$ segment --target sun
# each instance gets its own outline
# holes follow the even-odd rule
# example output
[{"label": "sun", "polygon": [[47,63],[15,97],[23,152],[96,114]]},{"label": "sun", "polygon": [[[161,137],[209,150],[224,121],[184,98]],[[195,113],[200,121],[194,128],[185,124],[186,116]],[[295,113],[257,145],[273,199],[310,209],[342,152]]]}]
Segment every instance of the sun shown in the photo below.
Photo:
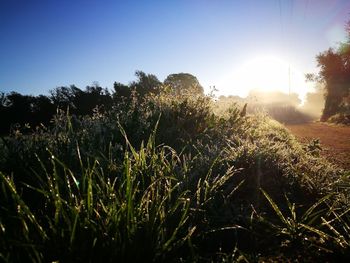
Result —
[{"label": "sun", "polygon": [[263,91],[277,91],[288,92],[289,73],[289,69],[288,64],[281,60],[273,57],[261,57],[252,60],[243,65],[238,72],[237,81],[242,88],[250,90],[255,89]]},{"label": "sun", "polygon": [[297,69],[285,60],[274,56],[260,56],[249,60],[234,70],[230,76],[230,77],[225,80],[226,86],[231,88],[225,88],[224,95],[235,94],[244,97],[248,95],[251,90],[258,90],[264,92],[277,91],[285,93],[297,93],[302,100],[304,99],[305,95],[309,89],[309,85],[305,80],[304,74]]}]

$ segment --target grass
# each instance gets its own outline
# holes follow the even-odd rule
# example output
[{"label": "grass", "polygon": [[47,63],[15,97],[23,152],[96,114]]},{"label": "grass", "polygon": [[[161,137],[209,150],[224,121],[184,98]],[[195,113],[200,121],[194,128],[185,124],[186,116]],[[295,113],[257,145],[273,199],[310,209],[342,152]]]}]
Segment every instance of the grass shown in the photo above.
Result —
[{"label": "grass", "polygon": [[280,124],[262,115],[242,116],[240,109],[234,107],[222,115],[213,114],[210,98],[161,94],[141,100],[136,97],[118,104],[109,112],[102,114],[97,111],[93,116],[78,118],[62,111],[57,113],[50,128],[43,127],[32,133],[24,135],[19,131],[8,137],[2,138],[0,164],[0,259],[5,262],[93,262],[97,261],[146,262],[219,262],[273,260],[286,260],[312,261],[324,259],[331,261],[348,259],[350,241],[349,214],[349,173],[335,168],[324,160],[311,148],[301,144]]},{"label": "grass", "polygon": [[[96,160],[82,167],[79,174],[72,171],[53,155],[51,157],[52,169],[48,170],[43,166],[45,176],[40,178],[40,188],[26,186],[39,194],[44,203],[36,217],[18,193],[12,179],[2,175],[4,195],[8,196],[7,200],[15,209],[7,212],[7,217],[18,218],[17,224],[9,228],[4,227],[5,236],[16,235],[16,230],[21,229],[22,243],[32,245],[27,247],[10,241],[4,243],[7,253],[2,257],[16,256],[15,260],[23,260],[27,257],[34,261],[55,261],[59,260],[90,261],[101,260],[101,255],[93,252],[101,250],[109,253],[104,253],[103,258],[108,261],[115,258],[125,261],[166,259],[168,251],[174,252],[190,238],[195,229],[188,224],[190,201],[187,190],[179,191],[181,186],[178,176],[174,171],[175,167],[182,166],[176,156],[170,156],[170,162],[166,157],[166,148],[158,149],[153,149],[154,145],[150,142],[137,152],[130,145],[131,155],[127,150],[119,172],[113,176],[110,171],[103,171]],[[37,252],[42,247],[46,248],[42,253]],[[135,255],[135,248],[140,252]]]}]

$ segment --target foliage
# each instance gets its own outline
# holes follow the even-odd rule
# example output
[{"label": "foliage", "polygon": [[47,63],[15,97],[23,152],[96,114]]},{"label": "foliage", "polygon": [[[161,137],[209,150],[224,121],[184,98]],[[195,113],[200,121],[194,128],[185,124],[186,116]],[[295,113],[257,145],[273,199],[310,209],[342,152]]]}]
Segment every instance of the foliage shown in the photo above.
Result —
[{"label": "foliage", "polygon": [[70,112],[77,115],[85,115],[92,114],[93,110],[96,106],[102,106],[109,108],[112,103],[111,97],[107,89],[104,89],[96,83],[92,86],[87,86],[85,91],[82,90],[73,85],[69,87],[59,87],[55,89],[50,91],[51,96],[50,97],[54,105],[61,110],[65,110],[69,107]]},{"label": "foliage", "polygon": [[350,93],[350,43],[350,28],[349,25],[346,29],[348,34],[348,38],[346,42],[340,44],[338,48],[331,48],[317,55],[316,60],[320,69],[317,75],[308,74],[307,78],[324,84],[325,88],[325,105],[321,119],[322,121],[326,121],[333,115],[340,113],[347,115],[349,115],[349,105],[343,103]]},{"label": "foliage", "polygon": [[[300,102],[295,94],[287,95],[281,93],[261,94],[255,92],[246,100],[237,97],[221,98],[216,103],[211,96],[203,95],[203,88],[195,76],[186,73],[170,74],[162,84],[155,75],[136,70],[136,80],[126,85],[115,81],[112,93],[96,84],[81,89],[73,85],[52,90],[49,96],[22,95],[14,92],[8,94],[0,93],[0,115],[3,121],[0,132],[6,135],[0,139],[0,259],[5,262],[93,262],[97,261],[148,262],[315,261],[348,261],[350,248],[349,171],[340,170],[322,158],[320,141],[315,139],[303,146],[278,122],[287,123],[311,120],[310,116],[300,112],[296,105]],[[349,101],[349,43],[344,43],[337,49],[330,49],[318,55],[319,75],[309,77],[325,85],[327,91],[323,119],[344,123],[348,121]]]},{"label": "foliage", "polygon": [[97,82],[92,85],[88,86],[84,89],[79,88],[74,85],[58,87],[50,91],[50,96],[42,95],[37,96],[27,95],[23,95],[16,92],[12,92],[8,94],[0,92],[0,116],[2,123],[0,130],[0,135],[8,135],[12,130],[18,126],[23,126],[27,124],[32,130],[41,125],[49,126],[52,119],[58,110],[68,111],[72,114],[79,116],[92,115],[97,107],[99,111],[108,111],[118,104],[123,104],[125,100],[130,101],[137,94],[140,99],[150,94],[159,94],[163,88],[161,83],[155,75],[145,73],[141,71],[134,72],[138,80],[132,82],[128,85],[115,82],[113,87],[114,89],[112,93],[107,89],[100,86]]},{"label": "foliage", "polygon": [[196,94],[201,95],[205,94],[203,88],[199,82],[196,77],[188,73],[178,73],[176,74],[170,74],[164,81],[164,85],[170,87],[172,92],[176,94],[191,93],[192,95]]},{"label": "foliage", "polygon": [[31,126],[37,126],[41,124],[39,123],[49,124],[50,121],[56,110],[54,105],[53,105],[48,97],[41,95],[36,97],[32,96],[24,95],[14,92],[10,92],[12,93],[6,94],[2,93],[1,98],[0,114],[2,122],[0,130],[0,134],[4,134],[9,133],[10,129],[17,124],[25,125],[27,123]]},{"label": "foliage", "polygon": [[150,93],[155,94],[159,93],[161,87],[161,83],[155,75],[151,74],[147,74],[141,71],[136,71],[135,74],[137,78],[137,81],[132,82],[129,86],[133,89],[134,89],[142,96],[143,96]]},{"label": "foliage", "polygon": [[34,173],[40,183],[40,187],[25,186],[40,195],[41,207],[32,203],[29,205],[20,195],[13,179],[1,173],[2,189],[2,210],[7,213],[1,217],[2,235],[1,256],[11,261],[19,261],[29,259],[33,261],[77,261],[81,262],[102,260],[110,262],[116,259],[126,262],[147,261],[167,261],[191,249],[190,239],[201,224],[193,225],[191,219],[202,217],[202,210],[215,199],[218,192],[224,183],[233,175],[232,171],[216,178],[209,172],[203,181],[199,178],[192,184],[188,184],[187,172],[189,163],[168,147],[155,147],[153,134],[147,144],[137,151],[129,144],[121,163],[110,161],[104,170],[97,160],[89,162],[79,158],[81,171],[73,171],[52,154],[50,159],[51,165],[49,169],[42,164],[41,170]]},{"label": "foliage", "polygon": [[139,94],[136,89],[106,110],[94,109],[90,115],[81,116],[59,109],[49,127],[41,126],[29,133],[24,127],[0,139],[0,256],[3,261],[17,262],[26,261],[40,262],[67,261],[103,261],[144,262],[216,262],[272,260],[282,259],[286,261],[294,259],[309,261],[324,259],[344,261],[349,253],[349,174],[332,166],[318,155],[319,145],[316,140],[305,148],[279,123],[262,114],[243,114],[244,109],[233,106],[221,114],[214,114],[211,97],[174,94],[161,89],[156,93]]}]

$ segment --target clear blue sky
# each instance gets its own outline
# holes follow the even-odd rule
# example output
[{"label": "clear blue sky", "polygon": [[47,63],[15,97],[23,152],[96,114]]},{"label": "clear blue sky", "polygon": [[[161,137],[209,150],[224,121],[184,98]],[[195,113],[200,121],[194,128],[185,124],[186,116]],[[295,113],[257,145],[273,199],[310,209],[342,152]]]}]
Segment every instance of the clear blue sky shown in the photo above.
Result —
[{"label": "clear blue sky", "polygon": [[195,75],[206,89],[213,85],[227,93],[238,94],[239,87],[224,80],[248,61],[266,54],[286,60],[303,73],[315,71],[315,55],[344,39],[344,26],[346,21],[350,19],[350,0],[227,0],[199,0],[119,1],[27,0],[0,0],[0,92],[17,91],[24,94],[46,94],[49,90],[59,86],[74,84],[82,88],[97,81],[104,87],[112,88],[114,81],[125,83],[134,80],[134,70],[142,70],[156,75],[161,81],[170,73],[187,72]]}]

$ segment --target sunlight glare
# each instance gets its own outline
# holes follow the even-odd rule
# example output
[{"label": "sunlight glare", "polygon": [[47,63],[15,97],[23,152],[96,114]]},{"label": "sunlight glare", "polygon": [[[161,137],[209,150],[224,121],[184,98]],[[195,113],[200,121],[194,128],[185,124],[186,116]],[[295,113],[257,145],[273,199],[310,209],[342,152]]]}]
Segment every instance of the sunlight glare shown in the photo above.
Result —
[{"label": "sunlight glare", "polygon": [[248,95],[251,90],[259,90],[264,92],[277,91],[289,94],[289,88],[291,93],[297,93],[300,99],[304,100],[306,94],[311,88],[310,84],[305,81],[305,75],[284,60],[271,56],[261,56],[248,61],[232,73],[224,82],[222,86],[227,87],[221,92],[225,95],[235,94],[244,97]]}]

